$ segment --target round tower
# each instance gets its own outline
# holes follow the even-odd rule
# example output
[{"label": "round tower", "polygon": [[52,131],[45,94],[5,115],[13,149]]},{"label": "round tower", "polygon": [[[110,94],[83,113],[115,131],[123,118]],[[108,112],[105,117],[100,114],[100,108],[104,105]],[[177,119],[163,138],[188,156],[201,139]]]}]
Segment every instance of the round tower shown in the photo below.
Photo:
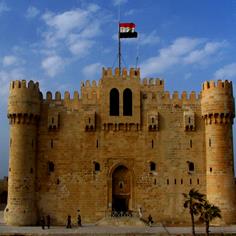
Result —
[{"label": "round tower", "polygon": [[21,81],[12,81],[10,85],[10,92],[8,104],[8,115],[10,126],[10,138],[9,161],[9,171],[8,194],[8,202],[4,214],[5,222],[10,225],[32,225],[36,224],[36,214],[35,189],[35,173],[37,134],[37,128],[40,112],[40,102],[41,96],[38,83],[31,81],[27,85],[25,80]]},{"label": "round tower", "polygon": [[213,204],[217,205],[222,210],[222,220],[224,224],[236,223],[236,207],[234,175],[233,145],[232,125],[235,115],[232,82],[220,80],[216,83],[213,81],[203,83],[201,104],[202,112],[202,116],[205,121],[205,134],[206,156],[206,189],[207,199]]}]

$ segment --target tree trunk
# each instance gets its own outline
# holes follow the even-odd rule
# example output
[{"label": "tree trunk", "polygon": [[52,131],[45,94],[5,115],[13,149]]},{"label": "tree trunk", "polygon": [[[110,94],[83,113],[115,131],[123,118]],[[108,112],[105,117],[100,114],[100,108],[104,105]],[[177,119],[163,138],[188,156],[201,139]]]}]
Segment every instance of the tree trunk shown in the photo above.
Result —
[{"label": "tree trunk", "polygon": [[209,236],[209,231],[210,233],[209,228],[209,221],[206,221],[206,236]]},{"label": "tree trunk", "polygon": [[192,224],[192,232],[193,236],[195,236],[195,226],[194,219],[194,215],[191,209],[190,211]]}]

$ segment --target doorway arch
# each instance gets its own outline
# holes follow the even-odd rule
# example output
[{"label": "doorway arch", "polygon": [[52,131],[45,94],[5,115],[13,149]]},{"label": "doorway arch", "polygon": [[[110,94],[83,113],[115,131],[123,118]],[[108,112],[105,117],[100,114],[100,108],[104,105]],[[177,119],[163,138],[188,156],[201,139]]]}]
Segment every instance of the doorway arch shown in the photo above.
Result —
[{"label": "doorway arch", "polygon": [[112,174],[112,210],[118,212],[126,212],[130,210],[131,192],[131,174],[127,167],[123,165],[118,165],[114,170]]}]

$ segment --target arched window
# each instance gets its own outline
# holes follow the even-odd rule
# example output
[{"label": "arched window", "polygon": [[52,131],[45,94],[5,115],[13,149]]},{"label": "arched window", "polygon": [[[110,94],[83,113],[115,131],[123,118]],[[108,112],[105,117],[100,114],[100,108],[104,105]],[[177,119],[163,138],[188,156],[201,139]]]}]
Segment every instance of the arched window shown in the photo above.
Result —
[{"label": "arched window", "polygon": [[156,171],[156,164],[154,162],[150,162],[150,171]]},{"label": "arched window", "polygon": [[94,171],[100,171],[100,164],[98,162],[94,162]]},{"label": "arched window", "polygon": [[126,116],[132,116],[132,91],[128,88],[126,88],[123,93],[123,115]]},{"label": "arched window", "polygon": [[188,164],[189,168],[189,171],[194,171],[194,163],[193,162],[189,162]]},{"label": "arched window", "polygon": [[119,92],[116,88],[112,88],[114,89],[111,89],[110,94],[110,116],[119,116]]}]

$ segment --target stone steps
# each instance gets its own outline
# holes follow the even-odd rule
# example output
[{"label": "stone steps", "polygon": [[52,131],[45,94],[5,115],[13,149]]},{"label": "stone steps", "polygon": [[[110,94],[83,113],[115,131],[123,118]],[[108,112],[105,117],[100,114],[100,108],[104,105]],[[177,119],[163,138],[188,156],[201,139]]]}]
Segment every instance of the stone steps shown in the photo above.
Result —
[{"label": "stone steps", "polygon": [[143,221],[139,219],[141,218],[135,217],[124,217],[126,216],[120,217],[112,217],[109,216],[105,217],[96,223],[96,225],[107,226],[140,226],[142,227],[148,225]]}]

